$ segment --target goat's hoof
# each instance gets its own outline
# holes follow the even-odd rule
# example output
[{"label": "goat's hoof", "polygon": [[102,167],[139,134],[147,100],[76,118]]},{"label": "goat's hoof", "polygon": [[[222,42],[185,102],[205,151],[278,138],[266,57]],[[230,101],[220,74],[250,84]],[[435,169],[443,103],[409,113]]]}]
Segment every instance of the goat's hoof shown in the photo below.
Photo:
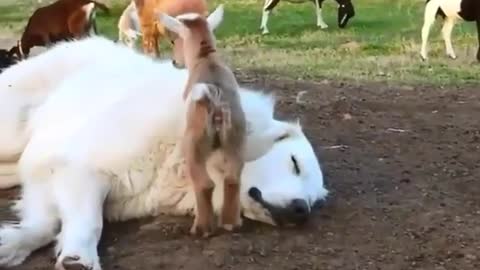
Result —
[{"label": "goat's hoof", "polygon": [[237,216],[239,217],[234,217],[228,218],[222,217],[220,223],[220,227],[229,232],[231,232],[241,227],[243,223],[241,216]]},{"label": "goat's hoof", "polygon": [[327,29],[329,26],[325,24],[317,24],[317,28],[318,27],[322,29]]},{"label": "goat's hoof", "polygon": [[208,222],[208,221],[203,222],[199,222],[197,218],[196,217],[194,223],[190,229],[190,233],[195,236],[200,236],[204,238],[208,238],[208,237],[212,236],[215,231],[215,223],[212,221]]},{"label": "goat's hoof", "polygon": [[453,60],[457,59],[456,55],[448,54],[449,55],[447,56]]},{"label": "goat's hoof", "polygon": [[428,60],[428,58],[426,56],[422,55],[420,55],[421,60],[424,62]]}]

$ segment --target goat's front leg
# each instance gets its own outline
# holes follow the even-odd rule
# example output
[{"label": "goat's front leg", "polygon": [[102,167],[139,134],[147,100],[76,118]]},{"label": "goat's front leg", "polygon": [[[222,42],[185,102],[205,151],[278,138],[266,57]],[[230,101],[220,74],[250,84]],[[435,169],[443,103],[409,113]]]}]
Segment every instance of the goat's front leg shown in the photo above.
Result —
[{"label": "goat's front leg", "polygon": [[196,141],[189,136],[185,136],[184,145],[185,156],[188,175],[192,182],[196,200],[195,213],[195,219],[190,231],[192,235],[200,235],[204,237],[210,236],[215,231],[215,217],[212,202],[213,191],[215,186],[213,181],[209,177],[206,167],[205,158],[203,157],[199,157],[195,150],[195,145]]},{"label": "goat's front leg", "polygon": [[225,172],[223,202],[222,210],[220,220],[220,224],[225,230],[230,231],[242,225],[241,213],[240,196],[240,183],[241,173],[243,169],[244,165],[243,161],[241,157],[238,152],[236,153],[225,153]]},{"label": "goat's front leg", "polygon": [[437,2],[430,2],[426,4],[424,16],[424,23],[422,29],[422,39],[421,52],[421,56],[423,60],[427,60],[427,44],[430,30],[435,21],[437,10],[438,12],[439,6]]},{"label": "goat's front leg", "polygon": [[142,36],[143,34],[142,41],[142,45],[144,53],[145,54],[152,57],[156,58],[159,54],[158,45],[158,32],[154,23],[149,23],[147,24],[142,24],[141,26]]}]

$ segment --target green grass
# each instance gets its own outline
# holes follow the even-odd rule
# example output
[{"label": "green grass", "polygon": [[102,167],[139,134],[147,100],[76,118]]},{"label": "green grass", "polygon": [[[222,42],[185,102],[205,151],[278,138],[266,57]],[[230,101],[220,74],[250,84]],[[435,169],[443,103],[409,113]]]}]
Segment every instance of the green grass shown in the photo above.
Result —
[{"label": "green grass", "polygon": [[[450,60],[445,56],[444,45],[440,32],[440,22],[432,30],[429,45],[430,60],[424,64],[419,58],[420,32],[423,21],[424,0],[354,0],[357,15],[350,22],[346,29],[339,29],[336,24],[336,3],[332,0],[324,2],[324,18],[330,27],[326,30],[318,29],[315,25],[315,17],[313,3],[293,4],[282,2],[271,17],[269,23],[270,35],[262,36],[259,29],[263,0],[244,0],[240,1],[210,0],[211,10],[219,3],[225,3],[226,10],[224,23],[220,26],[216,33],[220,46],[233,66],[244,70],[259,71],[277,76],[318,80],[325,78],[360,81],[387,81],[397,83],[413,84],[422,83],[437,85],[477,84],[480,67],[475,60],[477,41],[475,25],[470,23],[461,23],[456,26],[452,38],[458,59]],[[4,0],[10,4],[0,4],[0,30],[19,32],[23,26],[32,6],[24,4],[33,0]],[[107,17],[99,12],[99,32],[111,38],[116,38],[117,32],[116,24],[126,1],[121,3],[114,3],[112,16]]]}]

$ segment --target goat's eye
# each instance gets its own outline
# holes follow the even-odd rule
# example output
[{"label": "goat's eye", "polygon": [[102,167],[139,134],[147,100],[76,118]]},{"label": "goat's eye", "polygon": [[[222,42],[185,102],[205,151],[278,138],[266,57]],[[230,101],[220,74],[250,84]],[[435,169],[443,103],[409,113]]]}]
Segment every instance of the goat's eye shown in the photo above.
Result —
[{"label": "goat's eye", "polygon": [[295,157],[292,154],[291,158],[294,168],[294,172],[297,176],[300,175],[301,172],[297,161]]}]

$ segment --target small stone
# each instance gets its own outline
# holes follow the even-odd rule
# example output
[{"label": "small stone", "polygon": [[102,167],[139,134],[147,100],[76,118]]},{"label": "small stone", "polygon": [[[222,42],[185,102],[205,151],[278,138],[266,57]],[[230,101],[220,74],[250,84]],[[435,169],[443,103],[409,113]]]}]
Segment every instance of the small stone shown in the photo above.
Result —
[{"label": "small stone", "polygon": [[477,256],[471,254],[467,254],[466,253],[465,258],[471,261],[473,261],[477,260]]}]

